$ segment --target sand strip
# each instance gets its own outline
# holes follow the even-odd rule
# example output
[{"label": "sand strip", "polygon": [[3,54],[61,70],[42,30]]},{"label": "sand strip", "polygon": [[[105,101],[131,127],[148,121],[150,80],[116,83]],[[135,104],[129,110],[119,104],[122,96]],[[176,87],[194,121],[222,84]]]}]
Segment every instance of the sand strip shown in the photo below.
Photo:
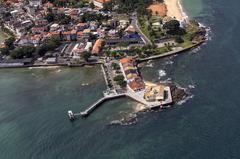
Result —
[{"label": "sand strip", "polygon": [[184,14],[180,5],[181,5],[180,0],[165,0],[165,3],[167,7],[167,16],[171,17],[175,17],[177,20],[182,21],[184,20]]}]

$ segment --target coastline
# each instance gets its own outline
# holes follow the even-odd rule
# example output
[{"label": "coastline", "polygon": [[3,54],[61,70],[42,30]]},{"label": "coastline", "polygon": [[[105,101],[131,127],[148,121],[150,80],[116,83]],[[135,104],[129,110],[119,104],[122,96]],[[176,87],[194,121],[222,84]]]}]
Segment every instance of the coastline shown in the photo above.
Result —
[{"label": "coastline", "polygon": [[184,11],[181,1],[182,0],[166,0],[164,1],[167,7],[167,16],[171,17],[175,17],[178,21],[182,22],[188,20],[188,16],[187,15]]},{"label": "coastline", "polygon": [[[28,65],[14,66],[10,66],[8,65],[4,66],[0,66],[0,69],[9,68],[38,68],[59,67],[82,67],[90,65],[90,66],[98,64],[103,64],[100,62],[96,62],[98,63],[93,63],[77,64],[70,64],[72,65],[66,64],[52,64],[36,65]],[[189,50],[198,46],[205,42],[205,40],[203,40],[189,47],[171,51],[161,54],[152,56],[145,58],[140,58],[137,60],[139,63],[150,60],[162,58],[169,56],[176,55],[174,54],[179,54]]]},{"label": "coastline", "polygon": [[202,41],[201,41],[193,45],[186,48],[178,49],[180,50],[175,50],[164,53],[157,55],[151,56],[146,58],[142,58],[138,59],[138,61],[139,63],[150,60],[162,58],[169,56],[176,55],[174,54],[179,54],[185,52],[198,46],[205,42],[205,40],[204,40]]}]

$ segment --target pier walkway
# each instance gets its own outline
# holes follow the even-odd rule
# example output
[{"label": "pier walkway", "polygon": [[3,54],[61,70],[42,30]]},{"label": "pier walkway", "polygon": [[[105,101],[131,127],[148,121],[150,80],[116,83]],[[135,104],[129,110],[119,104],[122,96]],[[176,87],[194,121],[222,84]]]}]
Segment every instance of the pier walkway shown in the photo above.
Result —
[{"label": "pier walkway", "polygon": [[103,65],[101,65],[101,67],[103,74],[105,82],[107,87],[109,87],[110,83],[109,85],[108,77],[107,77],[105,69]]},{"label": "pier walkway", "polygon": [[73,114],[76,116],[87,116],[99,106],[99,105],[108,100],[116,98],[123,97],[126,95],[124,94],[110,94],[108,95],[104,95],[106,96],[102,98],[97,101],[89,107],[84,111],[83,111],[79,113]]},{"label": "pier walkway", "polygon": [[157,107],[162,107],[163,105],[167,105],[172,103],[172,98],[170,90],[169,86],[168,88],[167,86],[165,91],[169,92],[168,93],[168,96],[166,100],[161,102],[148,102],[143,98],[144,92],[144,91],[137,92],[133,92],[129,90],[125,93],[120,93],[122,94],[117,93],[114,91],[113,91],[110,93],[104,93],[104,97],[103,97],[90,106],[85,110],[79,113],[75,113],[74,115],[76,116],[80,116],[85,117],[89,115],[100,105],[106,101],[109,100],[116,98],[123,97],[128,97],[146,106],[146,108],[150,108],[151,109]]}]

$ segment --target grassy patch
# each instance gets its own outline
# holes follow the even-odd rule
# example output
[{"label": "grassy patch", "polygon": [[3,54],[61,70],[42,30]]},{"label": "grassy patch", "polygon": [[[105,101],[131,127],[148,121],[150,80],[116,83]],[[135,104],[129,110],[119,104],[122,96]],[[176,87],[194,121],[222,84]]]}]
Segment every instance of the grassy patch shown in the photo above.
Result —
[{"label": "grassy patch", "polygon": [[148,22],[146,17],[138,17],[138,23],[141,30],[150,40],[151,38],[149,34],[148,27]]},{"label": "grassy patch", "polygon": [[154,26],[151,24],[158,22],[162,21],[161,20],[161,18],[156,16],[152,16],[149,20],[146,16],[141,16],[143,17],[138,17],[138,20],[141,31],[153,42],[157,39],[161,37],[163,33],[161,27],[159,26]]},{"label": "grassy patch", "polygon": [[188,33],[184,35],[183,34],[182,39],[185,41],[182,43],[178,45],[181,47],[186,48],[192,46],[193,44],[191,40],[191,34]]},{"label": "grassy patch", "polygon": [[156,50],[157,54],[160,54],[165,53],[171,51],[171,48],[167,46],[165,46],[163,47],[157,48]]}]

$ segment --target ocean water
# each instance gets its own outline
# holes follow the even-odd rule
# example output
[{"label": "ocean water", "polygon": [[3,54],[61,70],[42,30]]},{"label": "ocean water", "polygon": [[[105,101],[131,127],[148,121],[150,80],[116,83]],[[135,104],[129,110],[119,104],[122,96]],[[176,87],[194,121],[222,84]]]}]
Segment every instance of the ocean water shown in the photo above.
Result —
[{"label": "ocean water", "polygon": [[[240,39],[239,31],[240,23],[240,1],[236,0],[229,1],[223,0],[214,1],[210,0],[183,0],[184,8],[189,16],[198,20],[211,28],[210,40],[199,48],[174,57],[153,61],[153,67],[142,68],[142,74],[146,80],[157,82],[166,79],[172,80],[184,87],[189,87],[193,97],[180,105],[176,105],[163,111],[152,112],[139,115],[137,124],[129,126],[107,126],[113,120],[120,119],[131,111],[136,103],[124,98],[105,103],[86,119],[80,119],[72,123],[67,120],[66,113],[69,109],[77,112],[82,110],[101,96],[101,91],[106,88],[100,67],[88,68],[64,68],[52,70],[34,69],[8,69],[0,70],[0,158],[7,159],[17,158],[22,159],[72,159],[76,158],[91,159],[183,159],[237,159],[240,155],[240,129],[239,125],[240,115],[239,81],[240,47],[239,43]],[[160,76],[163,71],[167,72],[165,76]],[[88,86],[82,86],[88,82]]]}]

